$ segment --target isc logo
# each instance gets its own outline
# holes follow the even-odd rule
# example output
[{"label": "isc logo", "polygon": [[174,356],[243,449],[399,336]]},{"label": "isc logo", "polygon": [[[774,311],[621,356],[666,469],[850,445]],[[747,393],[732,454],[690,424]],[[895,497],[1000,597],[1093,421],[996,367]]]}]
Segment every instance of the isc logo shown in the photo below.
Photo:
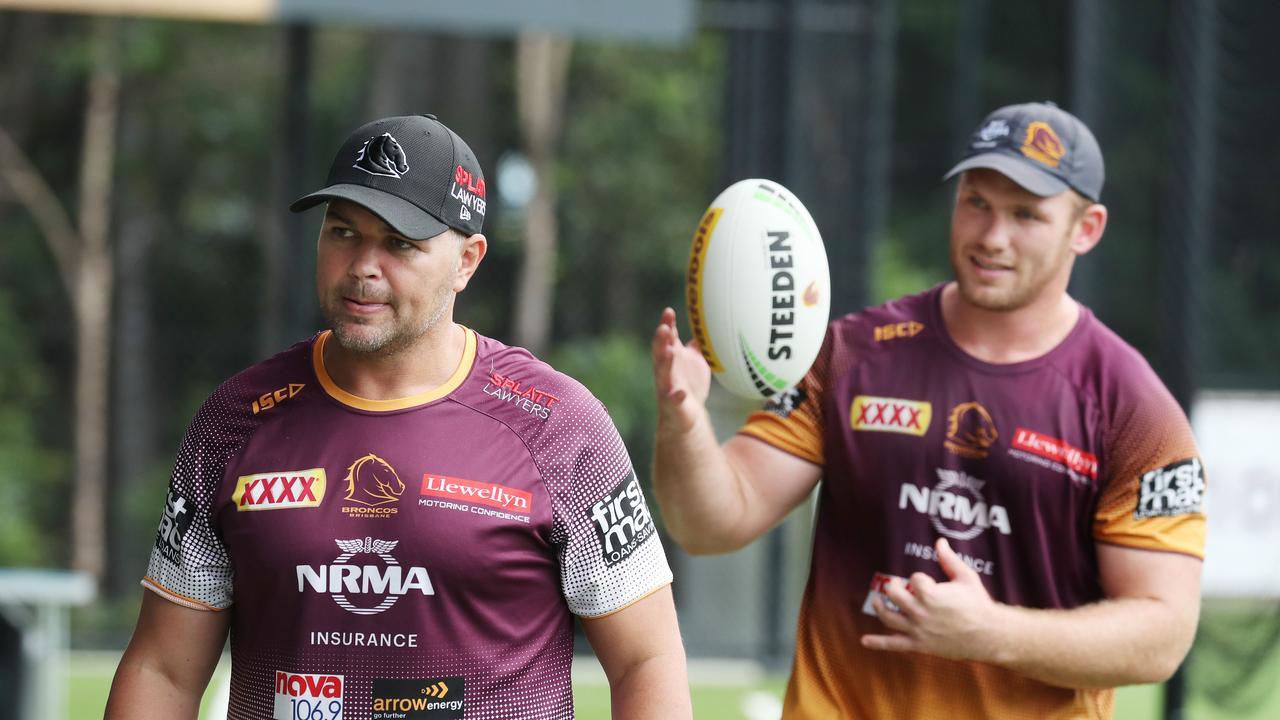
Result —
[{"label": "isc logo", "polygon": [[924,325],[916,321],[907,321],[879,326],[874,329],[874,341],[879,342],[900,338],[909,338],[914,336],[924,329]]},{"label": "isc logo", "polygon": [[291,383],[285,387],[280,388],[272,392],[265,393],[252,402],[252,411],[255,415],[262,411],[271,409],[280,403],[298,394],[306,385],[298,383]]}]

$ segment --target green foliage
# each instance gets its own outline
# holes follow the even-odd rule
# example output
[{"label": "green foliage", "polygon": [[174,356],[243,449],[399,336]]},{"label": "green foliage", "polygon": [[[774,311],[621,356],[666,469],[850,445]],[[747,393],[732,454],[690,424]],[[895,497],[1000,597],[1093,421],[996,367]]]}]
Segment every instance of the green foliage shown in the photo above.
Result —
[{"label": "green foliage", "polygon": [[722,73],[721,44],[713,35],[703,35],[687,48],[663,48],[589,44],[575,45],[559,174],[562,237],[557,294],[557,330],[560,337],[623,331],[646,337],[664,303],[678,307],[690,239],[703,210],[717,191]]},{"label": "green foliage", "polygon": [[642,477],[647,477],[652,455],[652,432],[656,424],[656,405],[648,345],[629,334],[616,333],[597,337],[590,337],[558,343],[547,359],[556,369],[569,375],[583,384],[604,404],[625,442],[638,474]]},{"label": "green foliage", "polygon": [[0,566],[41,566],[54,562],[61,547],[60,533],[49,533],[49,527],[59,527],[58,504],[52,498],[65,497],[65,474],[68,466],[63,455],[40,444],[35,419],[48,411],[50,377],[39,362],[24,324],[16,314],[7,293],[0,289]]}]

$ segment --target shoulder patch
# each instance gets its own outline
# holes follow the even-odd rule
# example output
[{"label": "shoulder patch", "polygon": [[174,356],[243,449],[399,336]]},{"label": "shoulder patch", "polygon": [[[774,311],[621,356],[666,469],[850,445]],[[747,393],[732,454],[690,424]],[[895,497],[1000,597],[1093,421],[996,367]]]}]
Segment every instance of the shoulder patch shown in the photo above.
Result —
[{"label": "shoulder patch", "polygon": [[1138,519],[1155,517],[1183,515],[1202,512],[1205,484],[1202,464],[1197,456],[1145,472],[1141,477],[1137,506],[1134,517]]}]

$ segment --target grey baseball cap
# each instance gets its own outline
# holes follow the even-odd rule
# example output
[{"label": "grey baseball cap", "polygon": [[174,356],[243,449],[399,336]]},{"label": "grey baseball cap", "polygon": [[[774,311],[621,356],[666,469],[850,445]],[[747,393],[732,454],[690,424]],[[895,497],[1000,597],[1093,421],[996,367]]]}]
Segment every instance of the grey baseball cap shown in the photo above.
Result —
[{"label": "grey baseball cap", "polygon": [[297,199],[290,206],[290,211],[299,212],[332,199],[345,199],[367,208],[406,237],[419,240],[436,236],[452,227],[467,236],[481,232],[486,210],[486,189],[482,170],[473,152],[463,140],[432,114],[383,118],[363,125],[350,134],[334,158],[324,188]]},{"label": "grey baseball cap", "polygon": [[1049,101],[1005,106],[989,114],[971,136],[962,159],[942,179],[947,180],[966,170],[977,168],[993,169],[1003,174],[1031,193],[1045,197],[1055,195],[1071,188],[1094,202],[1100,201],[1105,175],[1102,152],[1093,134],[1082,121]]}]

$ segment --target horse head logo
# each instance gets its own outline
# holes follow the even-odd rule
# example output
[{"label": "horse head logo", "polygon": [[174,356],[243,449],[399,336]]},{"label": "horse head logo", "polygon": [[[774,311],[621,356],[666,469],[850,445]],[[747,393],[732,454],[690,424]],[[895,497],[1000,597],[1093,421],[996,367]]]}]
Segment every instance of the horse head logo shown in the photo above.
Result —
[{"label": "horse head logo", "polygon": [[1041,121],[1031,122],[1026,131],[1026,136],[1021,150],[1024,155],[1049,167],[1056,168],[1066,153],[1065,147],[1057,134],[1048,123]]},{"label": "horse head logo", "polygon": [[384,460],[371,453],[358,459],[349,467],[346,479],[347,487],[344,499],[367,506],[377,506],[398,501],[405,487],[394,469]]},{"label": "horse head logo", "polygon": [[947,436],[943,445],[952,452],[963,457],[978,458],[986,458],[989,449],[998,438],[998,431],[988,411],[979,402],[968,402],[959,404],[953,408],[949,416]]},{"label": "horse head logo", "polygon": [[360,150],[354,167],[373,175],[399,178],[408,171],[407,158],[400,145],[390,133],[383,133],[382,135],[373,137],[366,141]]}]

